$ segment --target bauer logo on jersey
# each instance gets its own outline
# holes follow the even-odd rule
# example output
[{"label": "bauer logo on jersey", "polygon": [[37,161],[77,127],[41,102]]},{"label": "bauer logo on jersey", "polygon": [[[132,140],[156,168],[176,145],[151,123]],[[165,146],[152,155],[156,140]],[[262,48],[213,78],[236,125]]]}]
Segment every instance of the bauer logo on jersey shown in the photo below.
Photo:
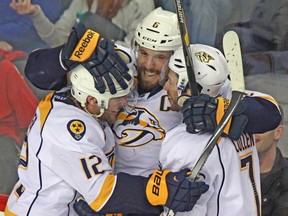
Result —
[{"label": "bauer logo on jersey", "polygon": [[196,58],[197,57],[200,62],[205,63],[209,63],[210,60],[214,60],[214,58],[205,52],[201,51],[196,53],[195,54]]},{"label": "bauer logo on jersey", "polygon": [[86,131],[86,128],[84,122],[80,120],[72,120],[68,122],[67,127],[68,130],[71,135],[74,139],[78,141],[81,140],[84,135]]},{"label": "bauer logo on jersey", "polygon": [[141,146],[154,141],[163,140],[165,136],[165,130],[160,124],[158,119],[151,113],[146,109],[142,107],[135,107],[130,109],[129,107],[125,107],[125,110],[119,113],[118,118],[115,124],[114,123],[113,131],[116,137],[116,141],[119,145],[127,147],[136,147]]}]

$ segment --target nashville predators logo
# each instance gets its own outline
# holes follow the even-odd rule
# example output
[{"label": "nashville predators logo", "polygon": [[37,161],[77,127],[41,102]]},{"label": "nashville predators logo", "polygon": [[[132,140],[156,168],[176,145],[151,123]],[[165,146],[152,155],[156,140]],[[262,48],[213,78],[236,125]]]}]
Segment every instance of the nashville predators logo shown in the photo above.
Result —
[{"label": "nashville predators logo", "polygon": [[149,143],[155,141],[163,140],[165,136],[165,130],[160,124],[158,119],[151,113],[147,109],[140,107],[135,107],[134,109],[130,109],[127,106],[123,111],[119,113],[118,118],[116,122],[113,127],[113,131],[115,135],[117,143],[122,146],[129,147],[136,147],[144,145]]},{"label": "nashville predators logo", "polygon": [[67,127],[68,130],[71,135],[74,139],[78,141],[81,140],[84,135],[86,131],[85,125],[83,121],[79,120],[72,120],[68,122]]},{"label": "nashville predators logo", "polygon": [[209,63],[210,60],[214,60],[214,58],[205,52],[201,51],[196,53],[195,54],[196,58],[197,57],[200,62],[205,63]]}]

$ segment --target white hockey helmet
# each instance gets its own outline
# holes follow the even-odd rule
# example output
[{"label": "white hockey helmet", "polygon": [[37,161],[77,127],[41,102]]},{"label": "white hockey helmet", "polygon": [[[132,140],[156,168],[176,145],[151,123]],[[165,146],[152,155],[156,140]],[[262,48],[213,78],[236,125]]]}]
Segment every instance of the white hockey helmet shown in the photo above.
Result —
[{"label": "white hockey helmet", "polygon": [[121,87],[112,75],[110,75],[111,79],[112,79],[115,86],[117,92],[115,94],[111,94],[108,87],[106,82],[105,81],[106,89],[104,93],[100,93],[95,87],[94,78],[86,68],[80,64],[78,66],[71,70],[71,74],[70,79],[72,84],[71,93],[74,98],[80,103],[83,108],[84,106],[85,108],[86,100],[89,95],[95,97],[97,100],[101,110],[101,114],[108,106],[108,103],[111,98],[116,98],[128,95],[133,87],[133,72],[130,68],[129,72],[132,78],[129,82],[127,80],[126,82],[129,88],[125,89],[121,88]]},{"label": "white hockey helmet", "polygon": [[[213,47],[207,45],[199,44],[194,44],[189,47],[191,53],[193,62],[193,66],[196,78],[196,82],[202,87],[201,93],[207,94],[213,97],[219,95],[220,89],[223,85],[228,77],[229,73],[227,62],[223,54],[217,49]],[[179,48],[171,57],[169,63],[169,68],[179,75],[178,83],[178,90],[183,90],[187,87],[188,79],[183,52],[182,48]]]},{"label": "white hockey helmet", "polygon": [[146,48],[157,51],[168,51],[175,50],[181,46],[181,39],[180,32],[178,27],[178,23],[177,14],[169,11],[163,10],[160,6],[154,10],[143,19],[137,26],[135,33],[135,40],[137,44]]}]

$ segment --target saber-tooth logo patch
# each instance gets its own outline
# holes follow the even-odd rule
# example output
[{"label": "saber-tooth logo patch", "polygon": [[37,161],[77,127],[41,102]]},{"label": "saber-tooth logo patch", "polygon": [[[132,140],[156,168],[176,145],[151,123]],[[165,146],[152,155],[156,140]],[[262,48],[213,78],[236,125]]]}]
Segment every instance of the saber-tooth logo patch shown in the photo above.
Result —
[{"label": "saber-tooth logo patch", "polygon": [[200,52],[195,53],[195,56],[198,58],[200,62],[205,63],[209,63],[210,60],[214,60],[214,58],[205,52],[204,51],[200,51]]}]

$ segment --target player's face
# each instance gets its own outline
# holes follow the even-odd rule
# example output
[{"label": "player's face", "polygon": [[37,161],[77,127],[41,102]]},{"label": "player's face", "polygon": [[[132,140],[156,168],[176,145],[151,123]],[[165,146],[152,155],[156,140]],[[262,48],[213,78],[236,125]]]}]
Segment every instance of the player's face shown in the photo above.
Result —
[{"label": "player's face", "polygon": [[124,97],[114,98],[110,99],[108,104],[108,108],[106,109],[105,110],[101,118],[102,119],[109,123],[110,125],[116,122],[117,118],[117,116],[121,108],[128,105],[128,103],[127,96],[122,96]]},{"label": "player's face", "polygon": [[256,144],[257,150],[260,157],[267,152],[276,146],[277,142],[281,137],[283,133],[284,128],[282,124],[275,129],[262,134],[255,134]]},{"label": "player's face", "polygon": [[167,91],[168,99],[171,105],[171,110],[176,111],[180,111],[180,107],[177,102],[178,96],[178,89],[177,85],[178,81],[178,75],[174,72],[171,70],[169,70],[167,80],[165,83],[163,88]]},{"label": "player's face", "polygon": [[138,56],[137,59],[137,63],[138,79],[139,83],[138,84],[141,89],[147,92],[151,91],[156,87],[159,85],[160,73],[168,69],[168,64],[170,57],[172,53],[171,51],[156,51],[146,48],[139,46],[137,49]]}]

